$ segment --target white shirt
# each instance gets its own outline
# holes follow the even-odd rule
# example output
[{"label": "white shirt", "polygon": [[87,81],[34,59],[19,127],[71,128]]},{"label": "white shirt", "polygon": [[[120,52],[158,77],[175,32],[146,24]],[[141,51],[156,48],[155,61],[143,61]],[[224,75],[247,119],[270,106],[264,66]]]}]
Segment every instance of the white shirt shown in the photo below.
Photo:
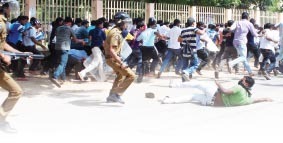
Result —
[{"label": "white shirt", "polygon": [[168,31],[169,33],[170,28],[165,25],[162,26],[158,29],[160,34],[164,36],[167,35]]},{"label": "white shirt", "polygon": [[265,29],[265,33],[263,38],[261,38],[260,45],[260,49],[267,49],[272,50],[275,54],[275,50],[274,48],[276,43],[272,41],[267,40],[266,36],[267,37],[275,41],[279,41],[279,37],[273,34],[275,33],[273,31],[269,29]]},{"label": "white shirt", "polygon": [[202,49],[206,47],[206,42],[205,42],[200,39],[204,39],[209,38],[207,34],[206,33],[202,35],[198,35],[197,33],[197,41],[196,39],[197,43],[197,48],[195,49],[199,50]]},{"label": "white shirt", "polygon": [[31,37],[35,38],[36,36],[36,29],[33,27],[30,28],[30,29],[24,32],[25,34],[25,36],[23,38],[23,45],[26,46],[34,46],[35,44],[31,39]]},{"label": "white shirt", "polygon": [[175,49],[179,49],[181,48],[180,43],[179,41],[178,43],[178,38],[181,33],[182,29],[177,26],[174,26],[173,28],[168,31],[167,36],[168,38],[169,36],[168,44],[168,48]]}]

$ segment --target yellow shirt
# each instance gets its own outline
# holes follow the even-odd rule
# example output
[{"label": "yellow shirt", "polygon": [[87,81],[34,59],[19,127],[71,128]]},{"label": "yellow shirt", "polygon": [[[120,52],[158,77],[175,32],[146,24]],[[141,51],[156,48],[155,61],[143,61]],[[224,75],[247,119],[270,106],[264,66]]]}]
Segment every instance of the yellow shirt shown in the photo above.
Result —
[{"label": "yellow shirt", "polygon": [[0,50],[4,50],[4,49],[3,45],[6,39],[7,34],[6,23],[7,19],[2,15],[0,15]]},{"label": "yellow shirt", "polygon": [[110,55],[110,46],[111,46],[116,49],[114,49],[114,50],[116,54],[119,54],[120,53],[123,42],[123,38],[121,34],[122,31],[121,30],[117,28],[113,28],[113,29],[109,31],[104,44],[105,53],[106,55]]}]

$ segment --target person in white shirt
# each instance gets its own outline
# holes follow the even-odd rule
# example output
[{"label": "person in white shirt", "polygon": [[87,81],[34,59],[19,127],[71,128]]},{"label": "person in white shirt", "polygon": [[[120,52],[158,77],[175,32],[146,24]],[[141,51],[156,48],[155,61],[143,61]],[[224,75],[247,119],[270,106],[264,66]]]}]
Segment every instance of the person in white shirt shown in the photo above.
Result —
[{"label": "person in white shirt", "polygon": [[[22,49],[26,52],[32,52],[34,54],[41,54],[41,52],[40,52],[36,49],[36,45],[37,45],[41,46],[44,50],[47,49],[42,43],[36,40],[37,33],[37,29],[41,27],[41,26],[40,22],[36,19],[29,22],[33,25],[24,32],[23,41],[24,48]],[[33,61],[29,69],[30,71],[34,71],[38,70],[38,68],[39,60],[33,60]],[[23,66],[22,68],[24,68]]]},{"label": "person in white shirt", "polygon": [[[201,70],[202,68],[206,66],[209,61],[209,59],[207,51],[205,50],[206,44],[207,41],[205,40],[207,36],[208,39],[208,35],[206,33],[202,35],[197,35],[197,46],[196,51],[197,49],[197,55],[200,60],[201,58],[201,61],[197,69],[196,68],[196,72],[200,75],[202,75]],[[197,28],[200,29],[205,29],[205,24],[202,22],[197,22]]]},{"label": "person in white shirt", "polygon": [[263,76],[268,80],[271,80],[266,72],[266,68],[265,67],[266,63],[269,59],[270,62],[270,64],[268,70],[269,71],[270,71],[274,69],[276,60],[275,55],[275,49],[274,47],[275,43],[279,42],[279,40],[278,36],[274,35],[274,32],[270,29],[272,28],[272,24],[270,23],[266,23],[264,26],[264,33],[263,37],[260,42],[260,51],[263,57],[263,61],[260,64],[260,71]]},{"label": "person in white shirt", "polygon": [[169,26],[169,22],[164,22],[163,24],[162,20],[158,22],[160,22],[160,25],[158,29],[157,29],[160,34],[163,37],[159,37],[156,39],[157,43],[156,41],[155,45],[159,53],[159,56],[162,57],[163,60],[164,58],[168,47],[167,42],[168,42],[166,38],[165,38],[170,29]]},{"label": "person in white shirt", "polygon": [[169,63],[173,56],[177,56],[178,61],[177,62],[177,66],[175,68],[175,72],[176,74],[180,74],[180,71],[182,67],[182,52],[180,44],[180,42],[178,42],[178,38],[182,31],[180,27],[180,21],[179,19],[175,19],[174,21],[174,25],[172,29],[171,28],[167,34],[168,39],[169,38],[168,44],[168,48],[167,52],[165,56],[165,58],[162,64],[159,72],[158,73],[157,78],[161,78],[160,77],[162,73]]},{"label": "person in white shirt", "polygon": [[[148,74],[148,76],[153,76],[155,73],[155,69],[159,61],[158,52],[154,45],[154,41],[156,37],[161,37],[161,36],[157,30],[156,27],[156,22],[155,18],[151,17],[148,21],[148,28],[141,33],[137,38],[137,41],[142,41],[141,52],[142,52],[143,70],[144,70],[143,74]],[[149,71],[145,71],[145,63],[152,58],[152,61],[150,65]]]}]

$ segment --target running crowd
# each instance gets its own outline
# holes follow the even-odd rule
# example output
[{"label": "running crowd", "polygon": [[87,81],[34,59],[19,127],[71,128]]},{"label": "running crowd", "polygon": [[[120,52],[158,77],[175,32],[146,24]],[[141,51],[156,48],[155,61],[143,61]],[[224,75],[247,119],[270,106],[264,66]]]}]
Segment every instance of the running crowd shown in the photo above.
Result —
[{"label": "running crowd", "polygon": [[[254,58],[254,67],[258,69],[258,74],[263,75],[267,80],[271,80],[270,76],[272,72],[276,76],[280,74],[279,69],[283,56],[283,48],[279,48],[283,43],[283,23],[276,24],[268,23],[264,24],[263,27],[259,26],[253,18],[250,18],[247,12],[242,13],[241,20],[237,21],[230,20],[225,23],[213,24],[207,24],[200,21],[196,22],[194,18],[189,17],[183,28],[180,19],[175,19],[172,23],[161,20],[157,20],[152,17],[145,21],[143,18],[136,18],[132,19],[127,13],[121,12],[117,12],[113,19],[108,20],[103,17],[90,22],[77,17],[74,21],[71,17],[58,17],[51,25],[52,29],[48,33],[48,47],[42,44],[46,32],[42,31],[41,22],[35,17],[30,18],[26,16],[20,16],[16,19],[12,19],[11,22],[6,24],[7,30],[6,42],[16,50],[11,52],[30,52],[34,54],[45,54],[46,58],[42,60],[33,59],[30,64],[24,59],[13,60],[7,71],[11,72],[13,77],[19,80],[27,80],[24,69],[28,67],[29,72],[36,74],[37,72],[43,75],[49,75],[49,79],[58,87],[61,87],[67,76],[73,76],[73,72],[76,80],[89,81],[89,76],[93,76],[98,81],[103,81],[107,80],[107,73],[116,73],[116,78],[107,98],[107,102],[114,102],[125,103],[120,97],[136,78],[137,83],[143,82],[144,76],[162,78],[162,73],[169,70],[171,66],[175,69],[175,73],[182,78],[183,83],[171,83],[169,87],[184,87],[188,86],[199,87],[204,87],[191,81],[194,73],[202,75],[202,69],[207,66],[207,69],[214,70],[216,79],[219,78],[219,72],[223,71],[223,64],[221,61],[226,60],[227,70],[231,73],[235,70],[235,74],[239,72],[239,63],[243,63],[244,68],[248,75],[239,81],[239,85],[232,89],[225,89],[217,81],[215,90],[209,92],[202,88],[207,95],[199,100],[203,105],[223,105],[227,106],[242,105],[263,101],[270,101],[269,99],[249,100],[250,90],[254,83],[252,76],[255,76],[249,64],[249,59]],[[237,98],[230,98],[224,95],[236,94]],[[162,103],[172,103],[166,99]],[[219,96],[223,98],[219,102]],[[38,47],[42,47],[40,51]]]}]

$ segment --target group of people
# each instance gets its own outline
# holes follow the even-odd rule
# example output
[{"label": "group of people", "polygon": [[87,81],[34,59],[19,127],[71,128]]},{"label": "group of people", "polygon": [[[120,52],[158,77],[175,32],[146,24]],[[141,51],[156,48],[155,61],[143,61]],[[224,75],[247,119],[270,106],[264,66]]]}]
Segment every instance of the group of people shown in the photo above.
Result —
[{"label": "group of people", "polygon": [[[111,102],[125,104],[121,97],[137,76],[137,83],[143,82],[143,76],[153,76],[161,79],[162,73],[172,65],[175,69],[175,73],[181,76],[183,83],[170,83],[170,87],[197,87],[205,92],[204,96],[194,97],[189,101],[194,100],[200,101],[202,105],[232,106],[243,105],[265,101],[272,101],[269,99],[260,99],[252,100],[250,97],[250,90],[255,82],[252,76],[254,76],[248,62],[248,51],[252,52],[255,58],[255,67],[260,63],[260,73],[270,80],[268,73],[272,71],[278,74],[277,68],[282,57],[282,48],[280,48],[279,56],[275,56],[275,46],[280,41],[280,46],[283,41],[282,35],[280,39],[275,35],[273,28],[279,27],[282,33],[283,24],[273,25],[269,23],[265,24],[263,29],[256,29],[255,21],[250,22],[248,13],[244,12],[240,21],[236,22],[229,20],[225,26],[222,24],[217,25],[209,24],[207,28],[204,22],[196,22],[194,18],[189,17],[183,29],[180,27],[181,23],[180,19],[175,19],[173,23],[158,21],[154,17],[149,18],[147,23],[141,18],[132,19],[127,13],[123,12],[116,13],[113,20],[108,21],[104,18],[100,18],[91,22],[91,27],[88,21],[77,18],[75,21],[70,17],[63,18],[59,17],[52,23],[52,30],[50,34],[48,47],[45,47],[40,41],[39,35],[43,35],[39,31],[41,24],[36,18],[31,18],[30,23],[27,16],[19,16],[15,22],[10,26],[9,31],[5,28],[11,9],[10,5],[18,2],[13,0],[2,5],[0,9],[0,46],[1,50],[5,50],[16,53],[28,52],[35,54],[42,54],[37,50],[36,45],[41,46],[44,50],[48,48],[50,54],[43,61],[32,60],[32,64],[28,67],[30,71],[41,70],[41,74],[48,74],[50,81],[60,88],[66,79],[66,78],[74,69],[75,73],[75,78],[87,82],[89,73],[94,76],[96,80],[105,81],[107,78],[105,71],[111,68],[110,72],[115,73],[116,77],[111,88],[106,101]],[[238,71],[237,63],[243,62],[246,69],[249,75],[240,80],[238,85],[231,89],[225,89],[217,80],[214,87],[204,86],[200,83],[191,80],[194,72],[201,74],[201,69],[207,65],[213,67],[215,71],[215,78],[218,78],[218,73],[221,68],[221,60],[230,58],[234,59],[228,63],[229,71],[234,67]],[[16,103],[22,93],[22,89],[4,70],[0,69],[0,85],[5,89],[9,91],[9,95],[0,108],[0,118],[5,119],[7,115]],[[26,67],[25,60],[20,59],[16,61],[12,61],[11,68],[14,76],[25,78],[24,67]],[[11,59],[6,55],[0,54],[1,60],[9,65]],[[166,97],[161,103],[177,103]],[[159,72],[155,71],[158,64],[161,64]],[[255,41],[256,37],[261,37],[260,43]],[[220,50],[216,49],[209,46],[218,46]],[[125,45],[131,48],[124,50]],[[135,72],[132,70],[136,66]]]}]

